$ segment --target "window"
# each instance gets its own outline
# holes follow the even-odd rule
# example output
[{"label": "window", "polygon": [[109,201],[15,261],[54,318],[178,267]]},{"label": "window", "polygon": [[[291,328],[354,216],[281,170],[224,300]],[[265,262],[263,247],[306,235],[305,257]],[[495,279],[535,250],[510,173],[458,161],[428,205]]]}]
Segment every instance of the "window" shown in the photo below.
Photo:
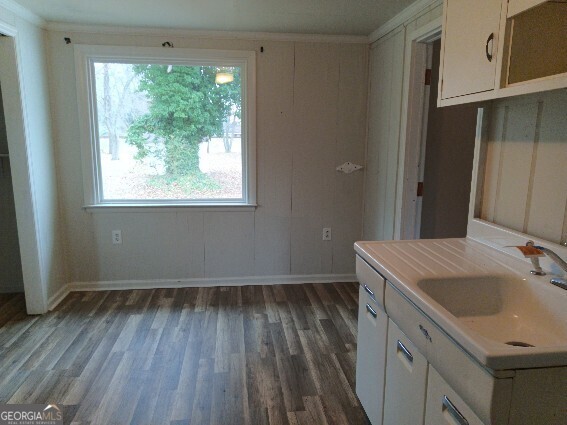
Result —
[{"label": "window", "polygon": [[85,202],[87,206],[170,205],[255,205],[255,133],[254,52],[180,49],[176,48],[136,48],[76,45],[75,49],[79,108],[81,123]]}]

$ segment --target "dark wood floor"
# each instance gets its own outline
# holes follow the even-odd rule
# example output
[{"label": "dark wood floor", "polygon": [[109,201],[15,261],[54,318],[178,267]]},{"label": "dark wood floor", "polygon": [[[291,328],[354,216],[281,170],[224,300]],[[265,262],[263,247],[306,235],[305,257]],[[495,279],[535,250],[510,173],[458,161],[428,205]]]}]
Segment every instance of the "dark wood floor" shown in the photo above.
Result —
[{"label": "dark wood floor", "polygon": [[65,423],[82,424],[187,424],[196,425],[329,424],[367,424],[366,419],[354,392],[357,326],[357,284],[306,284],[292,285],[170,289],[71,293],[56,310],[43,316],[28,317],[25,313],[23,295],[0,296],[0,403],[54,403],[63,408]]}]

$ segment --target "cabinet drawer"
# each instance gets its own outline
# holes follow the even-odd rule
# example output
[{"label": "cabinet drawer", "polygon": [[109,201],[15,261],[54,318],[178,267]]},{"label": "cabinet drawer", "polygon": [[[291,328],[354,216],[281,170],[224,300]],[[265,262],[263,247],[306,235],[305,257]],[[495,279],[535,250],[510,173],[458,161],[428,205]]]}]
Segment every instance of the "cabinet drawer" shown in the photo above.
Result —
[{"label": "cabinet drawer", "polygon": [[373,300],[381,306],[384,307],[384,297],[385,279],[375,270],[360,257],[357,254],[356,259],[356,274],[362,288],[365,289]]},{"label": "cabinet drawer", "polygon": [[431,365],[429,367],[429,375],[427,389],[427,397],[425,419],[425,425],[483,425],[482,421],[477,417],[471,409],[447,383]]},{"label": "cabinet drawer", "polygon": [[356,392],[367,415],[373,425],[382,425],[382,420],[386,355],[386,347],[388,320],[386,313],[372,301],[369,295],[361,285],[359,293],[358,333],[356,375]]},{"label": "cabinet drawer", "polygon": [[423,423],[425,403],[425,394],[427,378],[427,360],[401,330],[390,319],[388,329],[388,337],[386,381],[384,408],[384,425],[419,425]]},{"label": "cabinet drawer", "polygon": [[494,425],[507,424],[512,392],[512,379],[513,373],[508,374],[509,378],[496,378],[465,352],[439,328],[388,282],[385,292],[386,307],[389,316],[423,354],[427,360],[455,390],[483,422]]}]

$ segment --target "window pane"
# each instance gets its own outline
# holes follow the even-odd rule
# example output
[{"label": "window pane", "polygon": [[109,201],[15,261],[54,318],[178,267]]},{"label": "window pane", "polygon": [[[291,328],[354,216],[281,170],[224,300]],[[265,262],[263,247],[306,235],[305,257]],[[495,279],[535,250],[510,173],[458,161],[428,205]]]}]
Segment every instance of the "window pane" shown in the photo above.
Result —
[{"label": "window pane", "polygon": [[243,198],[243,171],[241,125],[241,69],[237,67],[195,66],[180,65],[105,63],[95,63],[101,184],[103,200],[175,200],[224,199],[235,200]]}]

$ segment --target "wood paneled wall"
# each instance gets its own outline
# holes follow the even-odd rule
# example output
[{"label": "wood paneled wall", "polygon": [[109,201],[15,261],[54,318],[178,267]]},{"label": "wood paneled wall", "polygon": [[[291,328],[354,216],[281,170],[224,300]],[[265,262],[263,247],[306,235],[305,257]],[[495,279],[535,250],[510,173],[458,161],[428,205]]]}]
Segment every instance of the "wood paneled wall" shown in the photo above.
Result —
[{"label": "wood paneled wall", "polygon": [[558,243],[567,241],[567,91],[560,90],[531,96],[525,96],[495,101],[491,109],[486,162],[480,218],[525,233]]},{"label": "wood paneled wall", "polygon": [[[366,125],[368,44],[191,38],[167,37],[176,47],[249,50],[257,51],[257,164],[258,208],[254,211],[205,211],[197,209],[177,209],[160,212],[87,212],[82,209],[83,200],[73,47],[64,43],[63,37],[69,36],[74,43],[110,45],[159,46],[165,40],[157,36],[48,32],[51,63],[51,88],[58,147],[58,166],[71,282],[155,279],[171,279],[354,273],[354,242],[360,239],[362,231],[363,172],[345,174],[336,172],[335,167],[347,161],[364,164]],[[111,245],[111,229],[122,229],[123,245]],[[332,241],[322,241],[322,227],[332,227]]]},{"label": "wood paneled wall", "polygon": [[369,94],[367,164],[365,183],[365,198],[363,239],[368,240],[389,240],[394,238],[397,188],[399,169],[400,131],[402,107],[404,62],[405,57],[406,37],[417,29],[431,22],[442,15],[442,4],[434,4],[373,44],[370,55],[370,90]]}]

